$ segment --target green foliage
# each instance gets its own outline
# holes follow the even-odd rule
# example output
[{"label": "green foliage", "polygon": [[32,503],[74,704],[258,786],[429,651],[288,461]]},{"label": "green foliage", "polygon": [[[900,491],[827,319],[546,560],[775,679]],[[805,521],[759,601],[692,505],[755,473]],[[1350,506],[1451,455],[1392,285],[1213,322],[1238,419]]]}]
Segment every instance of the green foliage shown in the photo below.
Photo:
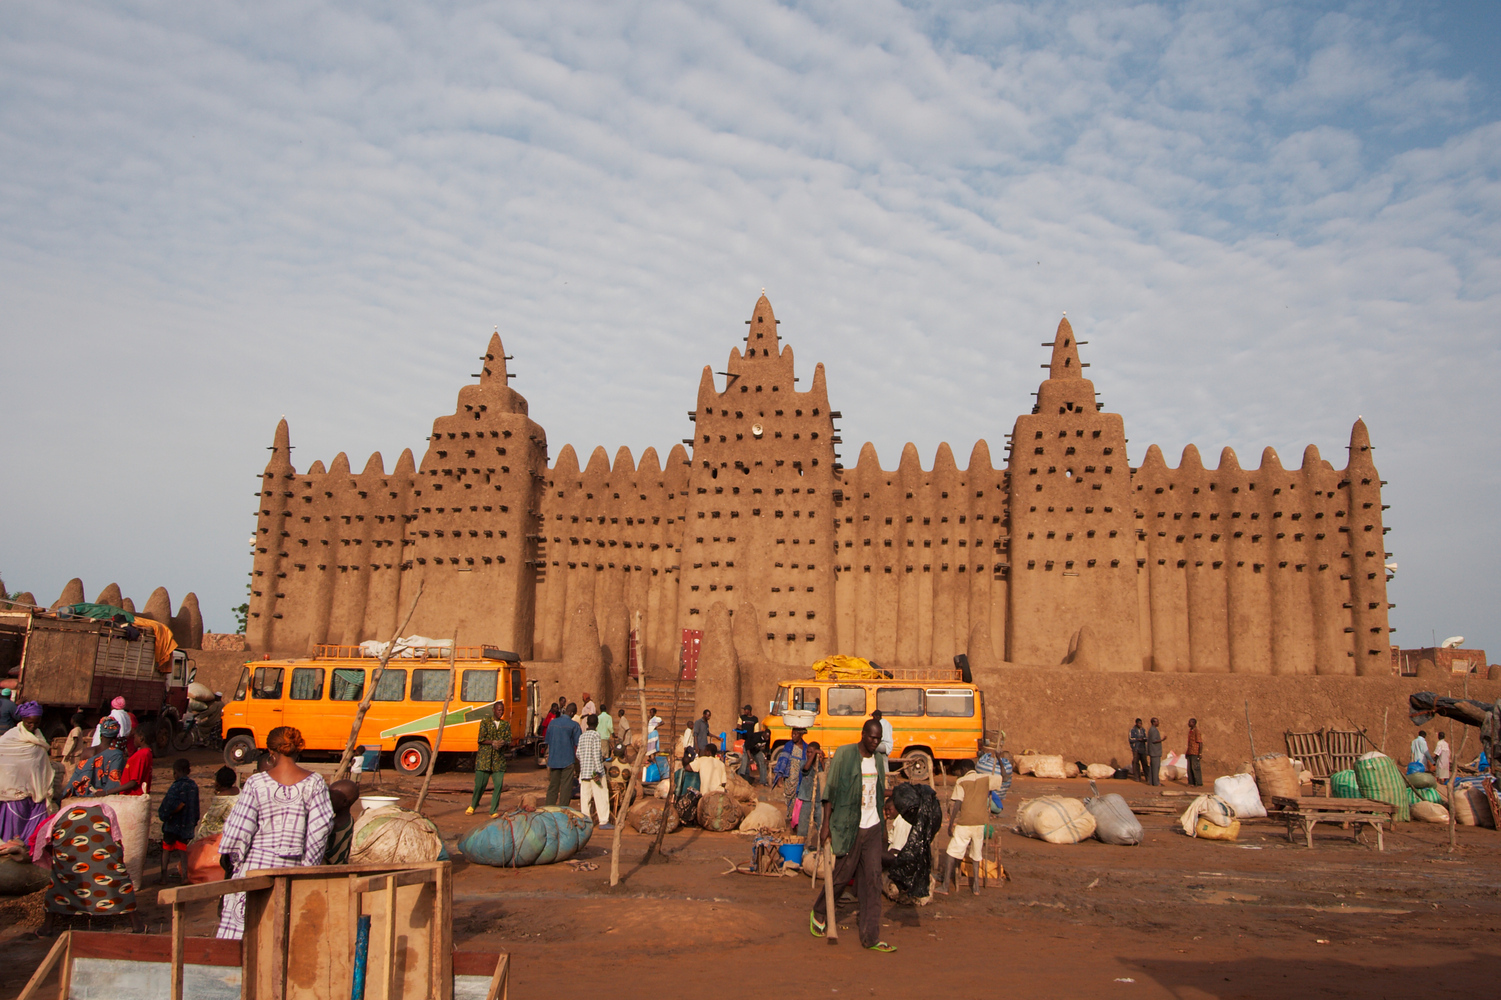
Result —
[{"label": "green foliage", "polygon": [[249,603],[245,603],[232,609],[236,619],[236,630],[237,634],[245,634],[247,626]]}]

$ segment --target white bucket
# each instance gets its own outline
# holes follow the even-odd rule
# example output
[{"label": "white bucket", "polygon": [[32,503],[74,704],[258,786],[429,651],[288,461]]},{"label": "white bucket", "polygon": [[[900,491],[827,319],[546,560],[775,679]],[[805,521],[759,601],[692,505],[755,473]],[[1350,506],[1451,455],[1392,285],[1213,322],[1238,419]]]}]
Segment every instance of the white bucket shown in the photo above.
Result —
[{"label": "white bucket", "polygon": [[791,728],[800,728],[807,729],[812,727],[816,721],[816,713],[809,710],[791,710],[783,713],[782,717],[784,724]]},{"label": "white bucket", "polygon": [[361,795],[359,800],[363,813],[368,814],[383,809],[395,806],[399,801],[399,796],[377,795]]}]

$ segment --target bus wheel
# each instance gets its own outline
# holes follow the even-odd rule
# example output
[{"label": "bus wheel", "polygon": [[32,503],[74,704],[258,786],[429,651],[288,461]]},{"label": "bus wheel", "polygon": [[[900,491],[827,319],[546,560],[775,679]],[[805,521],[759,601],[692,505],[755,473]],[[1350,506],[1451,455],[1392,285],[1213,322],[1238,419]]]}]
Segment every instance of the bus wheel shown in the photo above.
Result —
[{"label": "bus wheel", "polygon": [[248,763],[255,757],[257,749],[254,739],[247,735],[241,734],[233,737],[224,745],[224,760],[229,766],[234,767],[242,766]]},{"label": "bus wheel", "polygon": [[909,750],[900,759],[903,765],[903,774],[908,780],[916,782],[930,781],[933,770],[933,758],[924,751],[916,750]]},{"label": "bus wheel", "polygon": [[402,744],[397,747],[395,754],[395,767],[400,773],[408,775],[419,775],[425,773],[431,757],[431,750],[425,742],[418,740],[414,740]]}]

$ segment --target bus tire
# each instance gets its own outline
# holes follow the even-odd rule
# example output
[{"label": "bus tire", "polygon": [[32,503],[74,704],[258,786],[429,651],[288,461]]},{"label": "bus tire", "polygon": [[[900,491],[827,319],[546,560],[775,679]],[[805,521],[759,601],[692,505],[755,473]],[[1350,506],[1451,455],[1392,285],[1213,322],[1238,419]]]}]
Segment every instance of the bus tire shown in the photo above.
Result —
[{"label": "bus tire", "polygon": [[226,764],[231,767],[243,766],[250,763],[256,757],[257,749],[255,741],[251,736],[242,733],[233,737],[225,744],[223,754]]},{"label": "bus tire", "polygon": [[397,745],[394,757],[394,767],[400,773],[406,775],[421,775],[426,772],[432,753],[428,744],[421,740],[411,740]]},{"label": "bus tire", "polygon": [[909,781],[918,782],[930,781],[933,773],[933,758],[927,753],[921,750],[907,750],[900,759],[903,764],[903,774]]}]

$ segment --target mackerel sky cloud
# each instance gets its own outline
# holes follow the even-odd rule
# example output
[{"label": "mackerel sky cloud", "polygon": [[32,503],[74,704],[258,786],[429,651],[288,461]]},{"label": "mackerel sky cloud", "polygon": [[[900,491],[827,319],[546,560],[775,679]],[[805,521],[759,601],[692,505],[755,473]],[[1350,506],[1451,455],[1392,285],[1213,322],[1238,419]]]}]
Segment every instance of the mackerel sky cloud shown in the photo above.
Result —
[{"label": "mackerel sky cloud", "polygon": [[73,575],[93,594],[113,580],[141,602],[154,586],[199,593],[209,628],[229,631],[247,579],[254,491],[277,418],[287,415],[299,468],[346,450],[356,468],[378,449],[389,468],[452,403],[497,326],[550,447],[666,449],[685,436],[702,366],[721,368],[764,286],[806,378],[824,361],[850,464],[868,439],[889,468],[912,440],[928,465],[942,440],[963,460],[981,437],[998,457],[1015,416],[1029,409],[1055,324],[1066,311],[1107,409],[1124,414],[1133,465],[1156,442],[1172,464],[1191,441],[1212,464],[1226,445],[1251,467],[1269,445],[1292,467],[1310,442],[1341,468],[1353,420],[1366,418],[1387,487],[1397,643],[1410,647],[1460,633],[1501,660],[1497,617],[1501,403],[1501,136],[1498,4],[900,4],[879,0],[809,3],[40,3],[17,0],[0,9],[0,337],[4,352],[0,574],[49,603]]}]

